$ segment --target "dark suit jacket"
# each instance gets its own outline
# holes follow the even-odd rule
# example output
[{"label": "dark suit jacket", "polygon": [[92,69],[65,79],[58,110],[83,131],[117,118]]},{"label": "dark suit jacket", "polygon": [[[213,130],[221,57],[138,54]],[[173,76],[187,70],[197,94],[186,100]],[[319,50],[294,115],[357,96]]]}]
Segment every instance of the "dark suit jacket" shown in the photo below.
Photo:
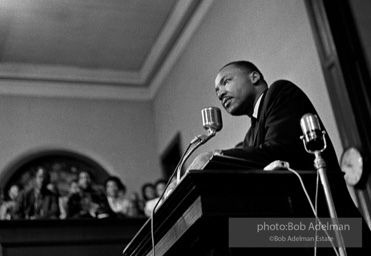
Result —
[{"label": "dark suit jacket", "polygon": [[59,211],[58,196],[52,192],[46,189],[43,190],[40,201],[40,205],[39,209],[35,209],[35,202],[36,198],[34,189],[28,189],[30,190],[23,191],[18,198],[14,212],[15,219],[55,219],[59,218]]},{"label": "dark suit jacket", "polygon": [[[245,137],[242,147],[222,151],[224,155],[243,158],[251,162],[252,167],[262,169],[270,163],[276,160],[281,160],[289,162],[291,168],[301,170],[314,170],[314,155],[307,153],[299,136],[303,135],[300,124],[300,120],[304,114],[310,113],[318,115],[313,105],[303,91],[291,82],[283,80],[279,80],[272,84],[264,94],[260,106],[256,124],[251,126]],[[326,135],[327,148],[322,155],[325,160],[330,172],[334,171],[339,172],[339,167],[334,148],[327,134]],[[325,129],[321,123],[323,131]]]}]

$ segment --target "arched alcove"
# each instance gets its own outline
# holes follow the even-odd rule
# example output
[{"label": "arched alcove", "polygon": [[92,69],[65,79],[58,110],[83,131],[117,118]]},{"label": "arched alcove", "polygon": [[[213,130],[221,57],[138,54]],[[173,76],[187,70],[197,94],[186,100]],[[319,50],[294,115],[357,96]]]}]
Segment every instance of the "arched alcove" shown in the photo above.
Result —
[{"label": "arched alcove", "polygon": [[77,177],[80,170],[87,170],[91,173],[96,184],[103,184],[109,175],[103,167],[93,160],[86,156],[75,152],[63,150],[47,150],[41,152],[33,153],[23,157],[12,164],[4,171],[0,180],[0,186],[4,194],[4,196],[12,184],[19,184],[25,187],[31,186],[30,185],[37,167],[41,166],[47,169],[51,175],[51,181],[56,187],[61,195],[65,194],[68,189],[70,181]]}]

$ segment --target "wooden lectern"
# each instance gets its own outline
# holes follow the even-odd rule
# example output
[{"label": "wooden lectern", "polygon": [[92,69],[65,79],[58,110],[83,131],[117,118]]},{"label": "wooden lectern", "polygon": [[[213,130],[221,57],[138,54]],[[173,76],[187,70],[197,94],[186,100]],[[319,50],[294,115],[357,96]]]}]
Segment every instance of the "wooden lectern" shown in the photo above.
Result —
[{"label": "wooden lectern", "polygon": [[[228,248],[228,219],[236,217],[256,218],[267,217],[306,217],[310,218],[314,216],[298,179],[296,175],[286,170],[269,171],[257,170],[243,170],[240,162],[230,165],[232,169],[216,170],[218,164],[209,164],[215,169],[198,171],[190,171],[172,193],[156,211],[153,220],[153,230],[151,228],[151,218],[146,222],[122,253],[126,256],[153,255],[151,232],[153,232],[154,241],[156,249],[156,256],[169,255],[175,255],[179,256],[186,255],[245,255],[254,250],[250,248]],[[299,171],[308,192],[314,202],[316,183],[316,171]],[[319,200],[319,207],[327,211],[324,200]]]}]

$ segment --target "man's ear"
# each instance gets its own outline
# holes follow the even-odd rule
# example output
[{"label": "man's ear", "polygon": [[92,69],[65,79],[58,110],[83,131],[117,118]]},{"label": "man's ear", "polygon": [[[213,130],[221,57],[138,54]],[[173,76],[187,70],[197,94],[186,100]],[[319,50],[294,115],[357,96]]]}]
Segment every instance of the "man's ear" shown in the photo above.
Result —
[{"label": "man's ear", "polygon": [[250,73],[250,77],[253,84],[255,85],[259,83],[260,79],[261,78],[259,73],[255,71],[254,71]]}]

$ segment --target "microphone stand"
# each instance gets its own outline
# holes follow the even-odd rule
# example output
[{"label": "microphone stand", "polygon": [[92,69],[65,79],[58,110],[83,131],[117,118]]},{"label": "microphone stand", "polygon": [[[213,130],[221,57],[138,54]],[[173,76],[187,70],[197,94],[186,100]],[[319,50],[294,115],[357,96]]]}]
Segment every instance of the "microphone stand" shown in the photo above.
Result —
[{"label": "microphone stand", "polygon": [[[177,186],[180,182],[181,170],[184,163],[193,151],[212,137],[215,136],[216,131],[212,131],[208,136],[204,135],[199,135],[194,138],[189,144],[186,150],[182,156],[175,169],[169,179],[165,187],[164,191],[155,205],[151,213],[151,219],[150,217],[151,225],[151,242],[152,244],[153,256],[157,255],[156,254],[156,249],[154,237],[154,214],[156,210],[157,207],[163,202],[161,202],[168,194],[166,193],[170,193],[174,188],[170,188],[170,192],[167,192],[168,188],[172,182],[172,180],[176,173],[177,178],[175,186]],[[192,149],[189,152],[189,150],[192,146],[192,145],[197,142],[196,146]]]},{"label": "microphone stand", "polygon": [[176,184],[178,185],[180,183],[181,177],[181,171],[183,166],[185,162],[194,151],[200,146],[205,143],[210,139],[215,136],[216,132],[216,130],[209,128],[208,131],[208,135],[199,135],[194,138],[190,143],[190,147],[191,146],[195,143],[196,143],[194,147],[190,149],[187,153],[187,150],[183,155],[176,169],[177,176],[177,180]]},{"label": "microphone stand", "polygon": [[[325,131],[322,131],[323,141],[324,141],[324,145],[323,149],[319,150],[312,151],[307,149],[305,141],[304,136],[300,136],[303,141],[304,145],[306,151],[315,155],[314,165],[318,172],[320,177],[321,183],[323,187],[330,215],[332,222],[335,227],[339,227],[338,219],[330,188],[326,172],[326,164],[324,160],[320,154],[327,148],[325,137]],[[339,249],[339,254],[342,256],[347,256],[345,245],[341,231],[337,228],[335,228],[335,236]]]},{"label": "microphone stand", "polygon": [[[218,108],[211,107],[202,110],[203,126],[208,131],[208,135],[201,134],[195,137],[189,144],[187,148],[183,154],[175,169],[170,177],[168,182],[165,187],[165,189],[158,201],[154,207],[151,213],[151,237],[153,252],[153,256],[157,255],[156,254],[156,250],[154,236],[154,213],[157,207],[161,202],[162,198],[166,198],[171,192],[175,188],[170,188],[170,191],[167,192],[168,188],[172,183],[175,173],[177,177],[175,187],[179,184],[181,180],[181,170],[184,163],[193,152],[201,145],[205,143],[210,139],[215,136],[216,132],[220,130],[222,126],[220,112]],[[215,116],[216,120],[216,122],[213,122]],[[192,149],[192,147],[195,143],[195,145]]]}]

